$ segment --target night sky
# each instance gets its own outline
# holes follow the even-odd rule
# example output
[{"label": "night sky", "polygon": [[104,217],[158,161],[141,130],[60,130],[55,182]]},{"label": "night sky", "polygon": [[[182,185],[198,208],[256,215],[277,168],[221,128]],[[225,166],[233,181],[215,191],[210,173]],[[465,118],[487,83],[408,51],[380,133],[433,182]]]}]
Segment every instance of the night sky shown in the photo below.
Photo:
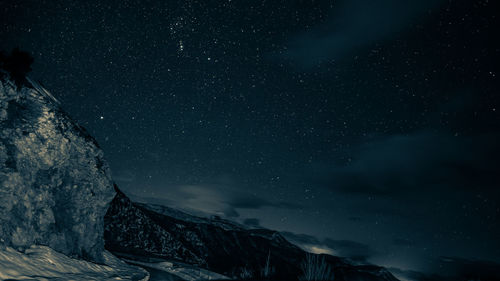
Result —
[{"label": "night sky", "polygon": [[245,224],[279,230],[312,251],[321,251],[386,266],[402,276],[434,273],[453,274],[465,264],[481,266],[500,261],[500,125],[498,17],[496,1],[381,0],[295,1],[280,0],[246,1],[165,0],[65,1],[0,1],[0,50],[9,51],[18,45],[36,58],[30,77],[39,81],[62,102],[62,107],[98,140],[112,169],[113,178],[124,192],[137,200],[164,204],[198,213],[216,214]]}]

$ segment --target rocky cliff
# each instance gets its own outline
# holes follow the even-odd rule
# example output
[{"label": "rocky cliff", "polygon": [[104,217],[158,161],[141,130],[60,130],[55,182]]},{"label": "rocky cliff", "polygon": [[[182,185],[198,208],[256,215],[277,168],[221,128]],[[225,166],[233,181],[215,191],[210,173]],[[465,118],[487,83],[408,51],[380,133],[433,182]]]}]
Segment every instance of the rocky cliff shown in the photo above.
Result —
[{"label": "rocky cliff", "polygon": [[27,82],[21,87],[16,86],[5,72],[0,82],[0,244],[22,250],[33,244],[44,245],[64,254],[101,262],[104,248],[103,233],[103,218],[111,200],[115,196],[108,166],[103,158],[103,153],[96,142],[83,128],[78,125],[59,107],[58,103],[45,89],[34,82]]}]

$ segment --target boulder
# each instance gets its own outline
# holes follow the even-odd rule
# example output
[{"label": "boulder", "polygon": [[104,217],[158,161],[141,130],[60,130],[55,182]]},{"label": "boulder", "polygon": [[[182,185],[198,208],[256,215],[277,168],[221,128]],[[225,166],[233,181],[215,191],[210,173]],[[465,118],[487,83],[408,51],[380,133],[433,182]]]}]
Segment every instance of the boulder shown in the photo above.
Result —
[{"label": "boulder", "polygon": [[104,246],[103,233],[103,219],[109,204],[115,194],[109,168],[96,141],[61,109],[58,102],[42,87],[33,81],[18,89],[6,74],[0,82],[0,244],[22,250],[34,244],[47,246],[64,254],[102,263]]}]

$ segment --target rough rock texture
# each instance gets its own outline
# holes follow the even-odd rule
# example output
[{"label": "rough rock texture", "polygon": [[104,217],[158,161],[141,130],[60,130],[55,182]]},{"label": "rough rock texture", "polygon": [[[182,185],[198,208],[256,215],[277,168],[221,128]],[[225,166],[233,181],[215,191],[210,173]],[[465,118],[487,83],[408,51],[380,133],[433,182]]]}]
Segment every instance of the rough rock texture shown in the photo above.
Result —
[{"label": "rough rock texture", "polygon": [[133,254],[156,257],[161,256],[167,256],[172,259],[186,262],[192,264],[203,265],[204,261],[181,244],[171,232],[169,229],[165,229],[150,219],[146,212],[136,207],[134,203],[127,197],[116,187],[117,193],[111,204],[105,217],[105,232],[106,248]]},{"label": "rough rock texture", "polygon": [[96,142],[85,130],[74,122],[60,108],[57,101],[44,89],[33,81],[31,86],[18,89],[6,76],[0,83],[0,244],[22,249],[34,244],[45,245],[64,254],[101,262],[104,248],[103,233],[103,219],[110,201],[115,196],[108,166],[103,159],[103,154]]},{"label": "rough rock texture", "polygon": [[[278,232],[265,229],[249,229],[241,225],[216,217],[210,219],[192,216],[164,206],[135,203],[117,189],[117,194],[110,207],[105,217],[105,234],[106,248],[115,254],[130,259],[148,262],[153,262],[156,258],[197,265],[208,270],[234,278],[261,278],[265,277],[262,271],[269,256],[272,273],[269,280],[297,280],[302,273],[300,266],[302,261],[306,258],[306,252],[289,242]],[[371,265],[353,265],[346,260],[338,257],[324,255],[325,260],[333,270],[336,281],[398,281],[393,275],[382,267]]]}]

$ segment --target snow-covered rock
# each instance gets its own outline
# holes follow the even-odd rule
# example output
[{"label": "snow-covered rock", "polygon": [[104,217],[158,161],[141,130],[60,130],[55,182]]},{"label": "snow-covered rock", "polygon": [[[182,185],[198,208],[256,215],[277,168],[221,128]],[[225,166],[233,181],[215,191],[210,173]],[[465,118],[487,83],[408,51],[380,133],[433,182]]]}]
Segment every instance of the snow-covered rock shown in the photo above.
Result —
[{"label": "snow-covered rock", "polygon": [[228,280],[230,279],[226,276],[198,267],[186,264],[170,262],[166,261],[160,262],[144,262],[126,259],[122,259],[132,264],[142,266],[145,268],[153,269],[170,274],[179,278],[186,281],[193,281],[222,280]]},{"label": "snow-covered rock", "polygon": [[103,252],[103,260],[104,264],[97,264],[86,261],[71,258],[55,251],[45,246],[32,246],[21,253],[10,247],[3,247],[0,251],[0,280],[75,280],[73,281],[128,280],[147,281],[150,275],[143,269],[128,265],[124,262],[115,257],[108,252]]},{"label": "snow-covered rock", "polygon": [[103,153],[94,139],[59,107],[58,102],[44,89],[33,81],[31,87],[23,86],[20,90],[6,77],[0,83],[0,245],[9,246],[22,251],[34,244],[47,246],[66,255],[102,262],[104,258],[103,219],[109,204],[115,194],[108,166],[103,157]]}]

